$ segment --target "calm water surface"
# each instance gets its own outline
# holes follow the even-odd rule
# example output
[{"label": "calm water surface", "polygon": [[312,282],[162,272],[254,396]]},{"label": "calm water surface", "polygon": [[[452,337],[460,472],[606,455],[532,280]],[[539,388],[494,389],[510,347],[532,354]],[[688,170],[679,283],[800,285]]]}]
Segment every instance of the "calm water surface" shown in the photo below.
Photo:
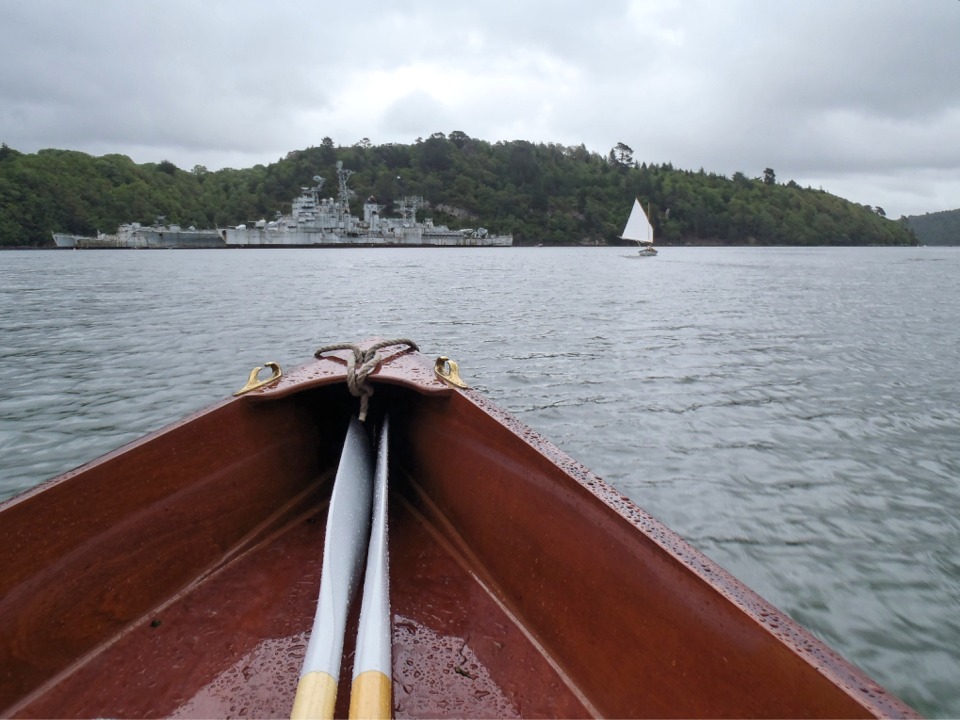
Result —
[{"label": "calm water surface", "polygon": [[0,497],[7,497],[225,396],[244,383],[249,368],[273,359],[288,367],[305,361],[319,344],[370,337],[412,337],[428,353],[457,358],[466,379],[602,476],[923,713],[941,717],[960,717],[960,284],[960,248],[834,249],[664,248],[656,259],[633,259],[627,249],[532,249],[3,252],[0,261]]}]

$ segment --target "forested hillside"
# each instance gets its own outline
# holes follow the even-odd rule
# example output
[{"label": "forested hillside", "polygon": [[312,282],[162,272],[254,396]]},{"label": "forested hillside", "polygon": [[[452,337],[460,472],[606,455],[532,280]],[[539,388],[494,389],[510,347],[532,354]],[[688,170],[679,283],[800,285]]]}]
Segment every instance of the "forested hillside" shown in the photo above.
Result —
[{"label": "forested hillside", "polygon": [[960,245],[960,209],[955,210],[930,213],[920,216],[907,216],[906,222],[916,235],[920,243],[928,245]]},{"label": "forested hillside", "polygon": [[822,191],[777,181],[773,168],[763,169],[755,179],[740,172],[729,178],[701,170],[696,172],[635,160],[631,148],[620,143],[605,156],[577,147],[519,141],[490,143],[456,132],[435,134],[409,145],[393,144],[375,146],[365,139],[351,146],[338,146],[328,137],[319,146],[292,152],[271,165],[209,171],[200,165],[185,171],[168,162],[137,164],[124,155],[91,156],[80,152],[50,149],[28,154],[0,145],[0,246],[52,245],[51,231],[88,235],[116,231],[118,224],[135,221],[150,225],[159,216],[185,227],[222,227],[273,217],[278,210],[288,212],[292,198],[318,174],[328,179],[325,190],[335,195],[335,165],[338,160],[355,173],[348,184],[360,201],[372,195],[392,213],[392,201],[404,195],[423,195],[427,205],[420,215],[454,227],[483,226],[494,232],[513,232],[516,244],[615,244],[635,196],[650,209],[658,243],[686,244],[835,245],[906,244],[916,241],[906,225],[886,219],[881,209],[852,203]]}]

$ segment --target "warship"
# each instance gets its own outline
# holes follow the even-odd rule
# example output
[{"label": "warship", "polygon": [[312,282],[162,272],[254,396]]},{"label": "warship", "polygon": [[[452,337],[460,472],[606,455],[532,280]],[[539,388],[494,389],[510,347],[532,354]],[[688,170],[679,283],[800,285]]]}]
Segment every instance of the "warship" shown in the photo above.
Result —
[{"label": "warship", "polygon": [[512,246],[513,236],[492,234],[484,227],[453,230],[444,225],[435,225],[430,218],[418,223],[415,213],[425,204],[421,196],[406,196],[393,202],[401,217],[382,217],[383,207],[372,196],[364,202],[362,219],[352,215],[350,209],[350,192],[347,182],[352,172],[337,162],[338,194],[336,198],[320,198],[325,179],[318,175],[313,177],[314,185],[301,188],[301,194],[293,200],[290,215],[277,214],[276,219],[211,230],[183,229],[176,225],[166,225],[162,216],[151,227],[133,223],[121,225],[115,234],[98,233],[95,238],[53,232],[54,241],[58,247],[75,248],[191,248],[369,246]]},{"label": "warship", "polygon": [[164,224],[165,218],[161,217],[152,225],[144,226],[139,223],[121,224],[115,234],[99,233],[94,237],[57,233],[53,233],[54,242],[58,247],[88,249],[127,248],[141,249],[146,248],[184,249],[199,248],[221,248],[226,245],[218,230],[199,230],[192,226],[185,229],[176,224]]},{"label": "warship", "polygon": [[313,177],[314,185],[301,188],[301,194],[293,200],[290,215],[280,215],[273,221],[261,220],[255,223],[219,230],[226,247],[295,247],[355,245],[368,246],[511,246],[513,241],[512,235],[492,235],[484,228],[453,230],[444,225],[434,225],[430,218],[421,223],[416,220],[416,211],[424,204],[421,196],[407,196],[393,202],[400,215],[399,219],[380,215],[385,207],[371,197],[364,202],[362,219],[352,215],[349,206],[350,197],[347,182],[352,172],[337,162],[338,198],[320,198],[325,179],[318,175]]}]

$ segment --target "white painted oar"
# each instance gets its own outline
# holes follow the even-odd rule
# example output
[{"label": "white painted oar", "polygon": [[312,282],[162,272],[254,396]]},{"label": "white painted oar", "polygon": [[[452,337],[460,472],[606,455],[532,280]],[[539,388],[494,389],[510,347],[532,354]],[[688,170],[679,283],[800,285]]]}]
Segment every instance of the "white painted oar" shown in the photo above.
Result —
[{"label": "white painted oar", "polygon": [[372,522],[354,664],[349,717],[354,720],[387,720],[392,716],[392,666],[391,651],[392,637],[389,594],[389,563],[387,518],[388,496],[388,445],[389,423],[385,416],[380,435],[376,465]]},{"label": "white painted oar", "polygon": [[329,505],[322,565],[322,571],[317,610],[303,665],[291,716],[295,720],[305,720],[309,718],[333,718],[347,615],[350,601],[360,577],[360,571],[369,536],[373,474],[373,458],[370,443],[359,421],[352,417],[348,430]]}]

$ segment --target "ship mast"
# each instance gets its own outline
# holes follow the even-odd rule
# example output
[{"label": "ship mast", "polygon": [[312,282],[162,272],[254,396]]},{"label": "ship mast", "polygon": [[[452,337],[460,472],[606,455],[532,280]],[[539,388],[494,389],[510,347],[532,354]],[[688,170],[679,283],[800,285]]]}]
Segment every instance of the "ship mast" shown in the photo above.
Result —
[{"label": "ship mast", "polygon": [[416,212],[423,204],[423,198],[420,196],[407,196],[405,192],[404,185],[402,177],[398,175],[396,179],[400,190],[401,199],[395,199],[393,202],[395,209],[401,216],[401,223],[404,228],[412,228],[416,223]]},{"label": "ship mast", "polygon": [[354,171],[343,168],[343,161],[337,161],[336,165],[339,190],[338,189],[339,209],[343,216],[349,215],[349,196],[347,186],[347,181]]},{"label": "ship mast", "polygon": [[422,196],[405,196],[399,201],[395,201],[399,211],[404,227],[412,227],[416,222],[416,211],[422,204]]}]

